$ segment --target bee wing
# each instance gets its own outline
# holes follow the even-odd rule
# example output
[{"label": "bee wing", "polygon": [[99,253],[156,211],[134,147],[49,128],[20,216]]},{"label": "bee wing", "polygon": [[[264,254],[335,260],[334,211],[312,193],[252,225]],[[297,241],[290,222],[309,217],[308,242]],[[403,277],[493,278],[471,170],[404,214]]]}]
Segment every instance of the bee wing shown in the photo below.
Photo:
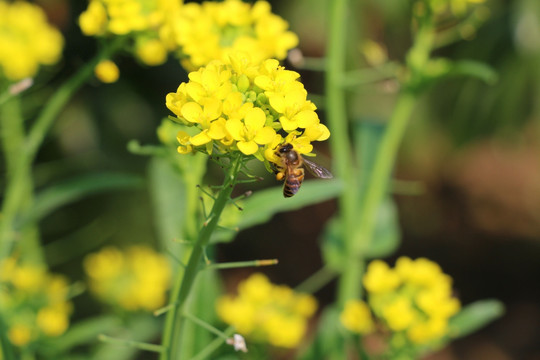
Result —
[{"label": "bee wing", "polygon": [[312,175],[319,178],[328,179],[333,178],[333,175],[330,171],[323,167],[303,157],[303,163],[307,166],[305,166]]}]

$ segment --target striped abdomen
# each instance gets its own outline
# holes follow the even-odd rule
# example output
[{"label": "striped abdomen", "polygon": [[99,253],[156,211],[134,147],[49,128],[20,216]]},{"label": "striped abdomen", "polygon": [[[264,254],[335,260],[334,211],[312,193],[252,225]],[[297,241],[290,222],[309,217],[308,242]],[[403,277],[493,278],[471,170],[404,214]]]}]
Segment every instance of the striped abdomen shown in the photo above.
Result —
[{"label": "striped abdomen", "polygon": [[283,193],[284,197],[291,197],[296,194],[299,190],[304,178],[304,170],[301,168],[297,168],[287,174],[284,185],[283,189]]}]

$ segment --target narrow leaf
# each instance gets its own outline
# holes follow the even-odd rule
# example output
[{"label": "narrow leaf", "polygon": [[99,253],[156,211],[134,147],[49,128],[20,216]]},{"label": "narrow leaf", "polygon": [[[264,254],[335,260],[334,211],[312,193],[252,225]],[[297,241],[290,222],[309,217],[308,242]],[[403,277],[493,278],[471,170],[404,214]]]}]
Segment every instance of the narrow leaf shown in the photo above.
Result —
[{"label": "narrow leaf", "polygon": [[[299,192],[293,197],[284,199],[281,187],[276,187],[256,192],[254,194],[243,201],[243,208],[242,215],[237,226],[240,231],[256,225],[267,222],[277,213],[282,212],[296,210],[311,205],[335,198],[342,190],[342,183],[336,179],[331,180],[309,180],[304,182]],[[231,240],[235,234],[230,231],[222,230],[217,230],[212,240],[214,242]]]},{"label": "narrow leaf", "polygon": [[504,306],[499,300],[489,299],[475,302],[466,306],[455,316],[451,318],[449,326],[450,328],[449,333],[451,338],[457,338],[466,336],[478,330],[504,314]]},{"label": "narrow leaf", "polygon": [[58,208],[67,204],[73,202],[90,195],[102,192],[123,189],[134,188],[142,185],[142,179],[137,176],[129,174],[112,173],[104,174],[95,174],[74,178],[49,187],[37,194],[34,204],[30,212],[25,215],[20,221],[19,226],[22,226],[30,222],[36,221],[43,218]]}]

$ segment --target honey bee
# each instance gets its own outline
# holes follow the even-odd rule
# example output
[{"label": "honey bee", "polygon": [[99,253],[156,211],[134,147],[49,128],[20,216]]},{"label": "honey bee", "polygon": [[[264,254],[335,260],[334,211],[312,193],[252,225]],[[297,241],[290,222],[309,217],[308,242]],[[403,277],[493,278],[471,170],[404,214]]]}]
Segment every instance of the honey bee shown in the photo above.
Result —
[{"label": "honey bee", "polygon": [[276,154],[281,160],[281,164],[276,164],[276,178],[278,181],[285,180],[283,188],[283,193],[284,197],[291,197],[297,193],[304,179],[304,170],[302,165],[305,165],[309,172],[316,177],[321,178],[328,179],[333,177],[330,171],[319,165],[302,157],[298,152],[294,150],[292,145],[288,143],[285,143],[276,150]]}]

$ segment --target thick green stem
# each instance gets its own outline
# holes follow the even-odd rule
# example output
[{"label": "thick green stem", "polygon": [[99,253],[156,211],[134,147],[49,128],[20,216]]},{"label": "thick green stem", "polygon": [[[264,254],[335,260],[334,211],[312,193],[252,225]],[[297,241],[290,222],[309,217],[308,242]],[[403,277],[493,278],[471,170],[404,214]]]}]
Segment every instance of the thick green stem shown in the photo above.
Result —
[{"label": "thick green stem", "polygon": [[378,147],[372,171],[369,177],[367,189],[358,216],[359,221],[355,237],[355,246],[354,253],[358,255],[364,254],[367,250],[372,239],[375,225],[377,212],[380,205],[388,191],[389,182],[400,144],[406,129],[413,109],[416,102],[416,95],[411,91],[405,89],[399,96],[391,118],[385,133]]},{"label": "thick green stem", "polygon": [[171,294],[170,303],[175,305],[167,314],[164,330],[162,344],[165,350],[160,356],[160,360],[170,360],[177,359],[177,355],[181,349],[179,348],[183,323],[181,319],[185,304],[194,282],[197,274],[199,272],[204,249],[208,244],[212,234],[216,228],[223,210],[230,199],[237,177],[242,165],[242,157],[238,156],[233,160],[224,180],[223,185],[215,201],[207,221],[200,230],[197,240],[193,246],[186,268],[177,275],[177,279]]},{"label": "thick green stem", "polygon": [[[33,201],[33,183],[32,170],[24,156],[25,137],[24,120],[21,113],[21,106],[19,96],[13,97],[2,106],[0,113],[0,126],[2,133],[2,144],[7,170],[6,198],[8,193],[13,192],[21,194],[16,201],[11,200],[2,211],[4,215],[0,225],[0,241],[4,243],[13,229],[10,229],[9,224],[13,224],[15,215],[20,211],[26,211],[31,208]],[[40,245],[38,230],[36,224],[32,224],[23,229],[18,237],[19,247],[22,255],[29,261],[36,263],[43,263],[43,256]]]},{"label": "thick green stem", "polygon": [[339,199],[339,208],[342,227],[340,231],[345,248],[344,253],[348,255],[338,284],[338,306],[343,307],[346,300],[360,296],[361,292],[361,278],[364,267],[362,257],[355,254],[354,249],[356,247],[354,234],[358,217],[357,211],[358,185],[354,177],[354,169],[355,165],[351,153],[352,149],[347,118],[346,93],[343,81],[346,77],[346,63],[347,15],[349,11],[349,0],[336,0],[331,3],[327,60],[327,78],[326,87],[328,124],[332,134],[330,138],[335,175],[344,182],[344,191]]}]

